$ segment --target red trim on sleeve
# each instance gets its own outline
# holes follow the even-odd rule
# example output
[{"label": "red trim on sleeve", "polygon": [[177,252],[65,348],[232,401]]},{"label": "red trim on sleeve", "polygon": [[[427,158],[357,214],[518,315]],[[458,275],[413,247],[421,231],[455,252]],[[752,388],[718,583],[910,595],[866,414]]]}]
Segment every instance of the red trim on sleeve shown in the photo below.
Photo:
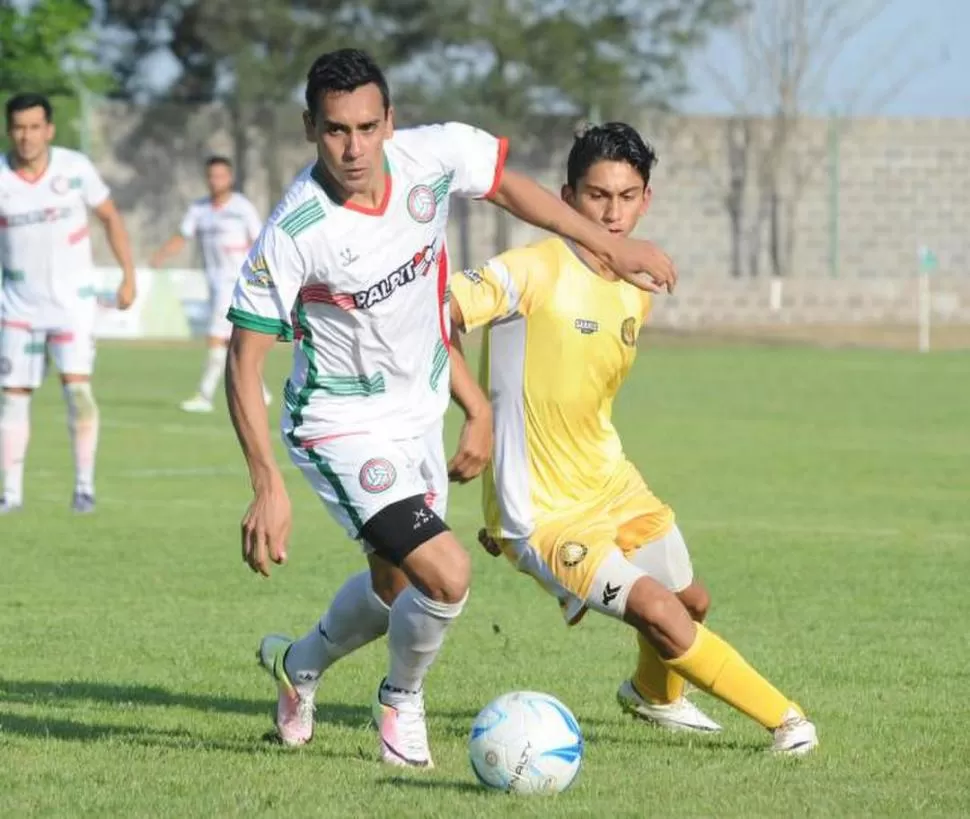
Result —
[{"label": "red trim on sleeve", "polygon": [[488,192],[484,195],[483,199],[491,199],[498,191],[505,166],[509,147],[508,139],[500,136],[499,140],[498,153],[492,185]]}]

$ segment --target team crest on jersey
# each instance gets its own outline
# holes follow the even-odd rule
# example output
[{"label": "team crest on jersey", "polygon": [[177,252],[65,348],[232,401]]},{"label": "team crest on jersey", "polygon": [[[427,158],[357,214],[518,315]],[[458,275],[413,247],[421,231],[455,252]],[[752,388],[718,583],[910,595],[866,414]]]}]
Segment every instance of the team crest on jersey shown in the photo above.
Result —
[{"label": "team crest on jersey", "polygon": [[593,334],[599,330],[599,325],[597,321],[592,320],[577,318],[574,323],[575,328],[585,335]]},{"label": "team crest on jersey", "polygon": [[584,559],[588,551],[586,546],[576,542],[565,542],[558,548],[558,557],[563,566],[567,568],[573,568],[579,565]]},{"label": "team crest on jersey", "polygon": [[359,481],[362,488],[368,493],[375,494],[383,492],[390,488],[396,481],[396,470],[391,462],[383,458],[373,458],[364,463],[359,473]]},{"label": "team crest on jersey", "polygon": [[635,346],[637,338],[636,329],[636,321],[634,317],[628,317],[622,322],[621,329],[621,338],[624,344],[631,347]]},{"label": "team crest on jersey", "polygon": [[434,191],[428,185],[418,184],[413,187],[409,193],[407,199],[408,212],[416,222],[424,224],[433,220],[437,211],[437,203]]},{"label": "team crest on jersey", "polygon": [[248,286],[258,289],[274,289],[275,285],[266,260],[262,254],[259,254],[249,262],[245,276],[245,280]]}]

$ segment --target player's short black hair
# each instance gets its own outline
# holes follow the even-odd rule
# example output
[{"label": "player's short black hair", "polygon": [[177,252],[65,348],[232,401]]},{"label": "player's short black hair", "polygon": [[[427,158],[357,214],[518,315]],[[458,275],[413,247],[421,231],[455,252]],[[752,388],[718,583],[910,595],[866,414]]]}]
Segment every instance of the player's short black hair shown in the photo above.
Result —
[{"label": "player's short black hair", "polygon": [[324,53],[318,57],[308,71],[305,99],[308,112],[313,119],[316,115],[321,95],[332,92],[351,92],[366,85],[375,84],[380,91],[386,114],[390,107],[390,92],[384,73],[375,61],[365,51],[349,48]]},{"label": "player's short black hair", "polygon": [[223,165],[232,171],[233,167],[233,163],[227,156],[221,155],[210,155],[205,162],[205,168],[207,169],[215,165]]},{"label": "player's short black hair", "polygon": [[641,176],[645,186],[649,184],[652,169],[658,163],[658,157],[654,148],[630,125],[620,122],[609,122],[602,125],[587,126],[576,134],[567,162],[567,184],[574,190],[580,180],[596,162],[603,161],[625,162],[633,167]]},{"label": "player's short black hair", "polygon": [[43,109],[45,114],[45,118],[48,123],[53,121],[53,108],[49,100],[45,95],[31,92],[16,94],[7,100],[5,107],[6,122],[8,129],[11,125],[14,114],[34,108],[39,107]]}]

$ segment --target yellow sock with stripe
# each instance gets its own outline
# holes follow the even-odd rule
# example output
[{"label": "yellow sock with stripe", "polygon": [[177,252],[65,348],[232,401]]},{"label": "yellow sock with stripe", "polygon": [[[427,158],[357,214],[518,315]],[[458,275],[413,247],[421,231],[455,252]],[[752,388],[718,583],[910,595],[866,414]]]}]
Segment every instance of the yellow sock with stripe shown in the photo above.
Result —
[{"label": "yellow sock with stripe", "polygon": [[800,709],[766,680],[731,646],[721,638],[698,623],[694,642],[685,654],[678,658],[665,661],[667,666],[701,689],[721,699],[768,729],[777,728],[782,722],[787,711],[793,708],[801,713]]},{"label": "yellow sock with stripe", "polygon": [[639,654],[637,667],[632,682],[635,689],[641,696],[655,704],[670,704],[681,698],[684,692],[685,682],[684,678],[670,669],[650,643],[642,635],[638,634]]}]

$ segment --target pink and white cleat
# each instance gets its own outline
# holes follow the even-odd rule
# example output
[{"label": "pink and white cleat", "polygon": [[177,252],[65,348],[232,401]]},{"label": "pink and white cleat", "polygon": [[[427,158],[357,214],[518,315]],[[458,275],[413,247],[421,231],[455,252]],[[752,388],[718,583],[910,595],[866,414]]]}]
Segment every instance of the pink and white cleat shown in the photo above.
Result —
[{"label": "pink and white cleat", "polygon": [[301,691],[292,684],[285,671],[284,664],[285,654],[292,642],[289,638],[281,635],[270,635],[263,638],[260,645],[259,656],[260,664],[276,681],[279,693],[276,720],[276,730],[281,743],[287,747],[299,747],[305,745],[312,739],[314,730],[314,691]]},{"label": "pink and white cleat", "polygon": [[433,768],[427,736],[423,693],[405,692],[390,688],[383,681],[378,689],[373,708],[373,717],[379,733],[381,760],[388,764],[401,767]]}]

